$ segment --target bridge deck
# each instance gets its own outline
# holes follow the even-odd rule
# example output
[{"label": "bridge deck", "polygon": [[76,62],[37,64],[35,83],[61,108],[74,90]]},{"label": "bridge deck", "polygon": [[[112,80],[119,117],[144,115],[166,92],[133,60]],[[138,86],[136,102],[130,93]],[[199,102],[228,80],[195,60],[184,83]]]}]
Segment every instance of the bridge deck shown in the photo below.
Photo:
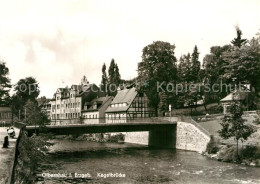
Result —
[{"label": "bridge deck", "polygon": [[118,132],[130,132],[141,131],[162,130],[166,130],[169,128],[173,128],[171,127],[176,126],[177,122],[134,122],[130,123],[120,123],[88,124],[83,124],[61,125],[47,125],[45,128],[41,129],[37,126],[26,126],[26,130],[31,134],[35,132],[39,132],[44,131],[50,133],[58,134],[60,135],[73,134],[94,133]]}]

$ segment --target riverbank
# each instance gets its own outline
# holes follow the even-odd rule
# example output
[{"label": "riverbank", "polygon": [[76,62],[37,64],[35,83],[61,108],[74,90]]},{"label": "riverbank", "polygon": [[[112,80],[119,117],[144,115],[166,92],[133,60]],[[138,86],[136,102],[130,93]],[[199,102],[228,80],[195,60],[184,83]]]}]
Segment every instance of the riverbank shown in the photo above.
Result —
[{"label": "riverbank", "polygon": [[253,144],[255,145],[249,144],[245,144],[247,145],[240,144],[237,149],[237,146],[233,144],[225,144],[222,142],[214,140],[214,138],[212,135],[211,140],[208,144],[206,152],[202,153],[202,155],[209,157],[209,158],[223,162],[227,162],[240,164],[250,166],[260,167],[260,150],[259,146],[256,146],[259,144]]}]

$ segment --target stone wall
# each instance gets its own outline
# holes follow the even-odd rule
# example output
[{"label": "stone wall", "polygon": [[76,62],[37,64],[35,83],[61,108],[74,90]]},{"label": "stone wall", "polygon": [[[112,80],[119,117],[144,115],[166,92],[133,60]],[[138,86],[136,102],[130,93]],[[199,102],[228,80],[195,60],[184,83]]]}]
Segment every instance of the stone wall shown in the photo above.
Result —
[{"label": "stone wall", "polygon": [[148,145],[149,132],[127,132],[125,136],[125,142],[129,143],[140,144],[144,145]]},{"label": "stone wall", "polygon": [[180,149],[185,150],[200,152],[200,153],[205,151],[208,143],[210,141],[210,137],[193,124],[184,122],[177,122],[177,132],[176,149]]}]

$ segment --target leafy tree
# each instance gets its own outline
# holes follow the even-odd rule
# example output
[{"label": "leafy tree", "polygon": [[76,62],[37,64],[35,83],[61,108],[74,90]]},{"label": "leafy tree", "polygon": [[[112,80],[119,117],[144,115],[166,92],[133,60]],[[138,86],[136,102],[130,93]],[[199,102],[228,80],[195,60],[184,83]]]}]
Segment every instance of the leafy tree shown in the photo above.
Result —
[{"label": "leafy tree", "polygon": [[203,80],[205,85],[206,85],[211,89],[213,88],[213,84],[215,86],[215,90],[210,90],[209,89],[207,93],[205,93],[205,97],[209,103],[212,102],[219,102],[219,100],[226,96],[229,92],[230,91],[224,90],[226,89],[222,90],[218,87],[221,87],[221,83],[224,83],[229,84],[233,81],[229,80],[226,80],[226,67],[228,66],[228,62],[224,59],[224,55],[231,49],[231,45],[226,45],[222,47],[218,46],[214,46],[210,48],[210,54],[208,54],[204,57],[203,62],[203,75],[204,79]]},{"label": "leafy tree", "polygon": [[11,99],[11,105],[13,113],[14,113],[18,118],[20,114],[20,117],[22,120],[24,117],[24,107],[27,101],[29,100],[35,103],[37,102],[37,98],[40,92],[38,83],[35,78],[31,77],[28,77],[24,79],[20,79],[16,85],[14,90],[15,92]]},{"label": "leafy tree", "polygon": [[26,112],[26,117],[25,121],[27,125],[36,125],[43,126],[49,123],[48,115],[43,112],[41,112],[41,110],[37,103],[30,100],[28,100],[25,106]]},{"label": "leafy tree", "polygon": [[178,71],[178,81],[181,82],[187,82],[187,83],[191,81],[191,68],[192,66],[190,53],[186,54],[188,55],[182,55],[179,60]]},{"label": "leafy tree", "polygon": [[161,41],[157,41],[143,48],[142,61],[138,67],[138,77],[143,86],[145,92],[150,101],[150,105],[154,108],[156,113],[158,112],[158,107],[160,100],[159,92],[157,86],[159,82],[159,84],[164,83],[161,87],[166,90],[167,83],[172,82],[176,79],[177,70],[176,63],[176,58],[174,55],[175,45],[171,45],[170,43]]},{"label": "leafy tree", "polygon": [[[15,167],[14,178],[15,176],[15,183],[35,183],[35,170],[39,167],[41,163],[49,159],[48,150],[49,152],[49,147],[53,145],[53,143],[50,143],[49,138],[47,135],[40,136],[34,135],[29,137],[26,133],[26,131],[22,131],[21,133],[20,140],[18,147],[18,159],[17,163]],[[26,166],[26,169],[23,167]]]},{"label": "leafy tree", "polygon": [[10,80],[8,77],[9,73],[9,69],[6,67],[6,63],[2,60],[0,60],[0,106],[4,106],[8,105],[9,101],[9,92],[11,87]]},{"label": "leafy tree", "polygon": [[224,77],[231,82],[232,78],[236,78],[236,81],[239,82],[249,83],[255,93],[255,96],[259,98],[260,86],[260,37],[257,38],[254,38],[249,41],[247,45],[243,45],[240,47],[232,47],[229,52],[226,52],[224,56],[224,60],[228,63],[229,63],[226,67],[225,73]]},{"label": "leafy tree", "polygon": [[106,88],[108,84],[108,80],[106,70],[106,66],[104,62],[102,69],[102,75],[101,86],[101,90],[105,92],[106,92]]},{"label": "leafy tree", "polygon": [[35,78],[31,77],[28,77],[24,79],[20,79],[15,87],[15,94],[21,97],[22,97],[26,103],[27,100],[36,101],[37,98],[40,92],[38,83]]},{"label": "leafy tree", "polygon": [[199,54],[197,47],[196,45],[194,48],[193,54],[192,52],[191,63],[191,78],[193,79],[190,79],[194,82],[198,82],[199,80],[200,67]]},{"label": "leafy tree", "polygon": [[239,160],[238,150],[238,146],[239,140],[243,141],[245,140],[255,131],[253,127],[250,126],[245,124],[245,120],[242,117],[243,112],[241,106],[239,102],[234,102],[231,104],[230,111],[231,115],[225,115],[221,124],[222,128],[222,129],[218,131],[219,134],[222,138],[227,139],[233,137],[235,139],[237,147],[237,157]]},{"label": "leafy tree", "polygon": [[235,46],[239,48],[243,45],[245,45],[247,43],[247,39],[243,39],[241,38],[242,34],[242,32],[238,26],[236,26],[236,29],[237,37],[232,40],[231,43]]}]

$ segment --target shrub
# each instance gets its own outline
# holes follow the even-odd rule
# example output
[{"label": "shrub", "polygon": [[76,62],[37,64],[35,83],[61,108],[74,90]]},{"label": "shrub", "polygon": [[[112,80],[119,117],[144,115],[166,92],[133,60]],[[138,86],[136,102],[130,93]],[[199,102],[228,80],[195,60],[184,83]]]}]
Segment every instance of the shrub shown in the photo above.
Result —
[{"label": "shrub", "polygon": [[218,153],[218,159],[224,161],[224,162],[228,162],[237,161],[237,159],[236,146],[225,146],[227,147],[223,147]]},{"label": "shrub", "polygon": [[108,141],[109,142],[113,142],[124,141],[125,137],[126,136],[121,133],[118,134],[114,135],[109,138]]},{"label": "shrub", "polygon": [[219,150],[219,149],[218,145],[214,139],[214,138],[211,134],[211,138],[210,141],[207,145],[207,152],[210,154],[216,154]]},{"label": "shrub", "polygon": [[255,146],[246,146],[242,151],[242,155],[243,159],[260,159],[260,150]]}]

